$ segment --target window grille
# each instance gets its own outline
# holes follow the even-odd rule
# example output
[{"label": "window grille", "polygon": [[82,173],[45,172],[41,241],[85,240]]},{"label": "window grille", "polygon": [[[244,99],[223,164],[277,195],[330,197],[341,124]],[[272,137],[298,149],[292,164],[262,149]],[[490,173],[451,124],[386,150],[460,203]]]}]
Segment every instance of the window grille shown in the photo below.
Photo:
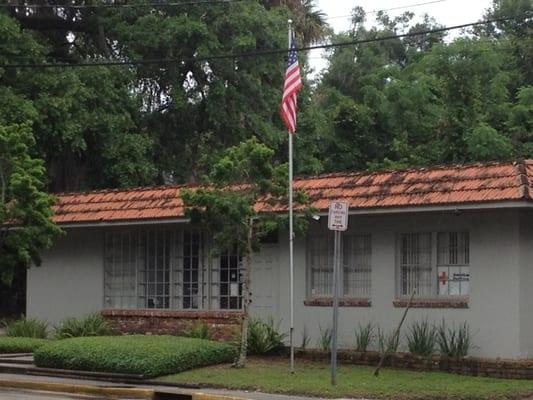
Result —
[{"label": "window grille", "polygon": [[344,275],[343,277],[344,295],[351,297],[359,297],[363,298],[370,297],[371,281],[371,237],[368,233],[363,235],[347,235],[343,240],[343,253]]},{"label": "window grille", "polygon": [[315,296],[319,297],[332,295],[333,279],[333,245],[330,234],[326,234],[323,236],[310,237],[308,241],[308,260],[310,271],[310,281],[311,288],[310,292],[311,296]]},{"label": "window grille", "polygon": [[183,284],[183,290],[182,309],[199,309],[201,304],[200,289],[200,280],[201,276],[200,261],[200,234],[197,232],[184,232],[183,241],[183,276],[182,280]]},{"label": "window grille", "polygon": [[216,261],[211,271],[211,306],[213,309],[234,310],[238,310],[242,308],[243,292],[243,284],[245,272],[243,262],[242,255],[235,245],[230,250],[224,251]]},{"label": "window grille", "polygon": [[469,291],[469,236],[468,232],[439,232],[437,235],[437,264],[438,294],[443,296],[464,295],[468,295]]},{"label": "window grille", "polygon": [[141,295],[139,298],[141,308],[157,308],[162,309],[170,307],[170,260],[171,232],[164,230],[156,230],[152,231],[148,231],[141,236],[141,249],[140,253],[144,255],[144,268],[140,270],[140,291]]},{"label": "window grille", "polygon": [[[371,235],[367,234],[362,234],[352,235],[348,234],[343,236],[342,243],[343,266],[340,279],[340,283],[343,295],[349,297],[370,297],[371,287]],[[308,238],[308,261],[310,288],[310,295],[317,297],[328,297],[332,295],[333,289],[333,235],[329,232],[321,236],[312,236]]]},{"label": "window grille", "polygon": [[414,290],[417,296],[431,296],[433,292],[433,279],[431,259],[431,233],[408,233],[400,235],[400,266],[400,295],[409,296]]},{"label": "window grille", "polygon": [[130,232],[107,232],[105,236],[104,261],[104,290],[105,306],[109,308],[135,308],[137,305],[136,282],[137,252],[138,236]]}]

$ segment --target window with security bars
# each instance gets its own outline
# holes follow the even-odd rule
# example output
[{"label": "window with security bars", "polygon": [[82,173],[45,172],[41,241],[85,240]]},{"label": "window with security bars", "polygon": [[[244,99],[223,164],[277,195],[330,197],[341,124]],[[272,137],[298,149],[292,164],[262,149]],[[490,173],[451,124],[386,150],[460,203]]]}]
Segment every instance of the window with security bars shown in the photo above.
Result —
[{"label": "window with security bars", "polygon": [[195,309],[203,307],[202,289],[204,272],[202,257],[202,238],[200,232],[192,230],[153,229],[149,230],[136,229],[128,231],[110,231],[105,234],[104,257],[104,286],[105,306],[109,308],[120,308]]},{"label": "window with security bars", "polygon": [[370,297],[371,281],[371,237],[368,233],[363,235],[348,235],[344,238],[342,243],[343,249],[343,279],[344,296],[366,298]]},{"label": "window with security bars", "polygon": [[138,234],[131,232],[107,232],[105,236],[104,263],[105,267],[104,272],[104,282],[105,306],[108,308],[137,308],[137,289],[136,291],[137,277],[138,247]]},{"label": "window with security bars", "polygon": [[431,258],[432,254],[432,246],[431,233],[408,233],[400,235],[399,264],[399,287],[399,294],[403,296],[408,296],[415,292],[417,296],[431,296],[433,293],[433,283],[432,262]]},{"label": "window with security bars", "polygon": [[211,285],[210,300],[212,309],[231,310],[241,310],[243,301],[243,284],[245,272],[242,255],[237,246],[231,248],[221,253],[214,262],[211,272]]},{"label": "window with security bars", "polygon": [[184,232],[183,237],[183,276],[182,280],[183,284],[182,307],[184,309],[196,309],[201,308],[201,277],[203,270],[201,269],[200,254],[200,232]]},{"label": "window with security bars", "polygon": [[141,255],[144,259],[143,266],[139,271],[139,278],[140,294],[139,299],[141,308],[151,308],[164,309],[170,307],[170,286],[171,238],[172,232],[165,230],[148,231],[141,235],[141,242],[140,251]]},{"label": "window with security bars", "polygon": [[[345,297],[363,298],[370,297],[371,293],[371,234],[346,234],[342,240],[342,263],[343,267],[340,276],[340,286]],[[309,275],[309,294],[313,297],[327,297],[332,296],[333,290],[333,236],[329,231],[326,235],[308,237],[308,255],[307,259]]]},{"label": "window with security bars", "polygon": [[470,278],[469,263],[470,254],[469,253],[469,236],[468,232],[439,232],[437,235],[437,264],[438,286],[438,294],[442,296],[464,296],[469,294],[469,282]]}]

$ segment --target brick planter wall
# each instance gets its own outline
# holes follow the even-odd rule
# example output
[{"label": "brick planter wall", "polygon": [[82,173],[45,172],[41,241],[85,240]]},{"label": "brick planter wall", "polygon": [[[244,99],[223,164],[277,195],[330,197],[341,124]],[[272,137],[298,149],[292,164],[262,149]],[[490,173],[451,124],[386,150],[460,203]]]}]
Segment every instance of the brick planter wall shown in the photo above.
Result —
[{"label": "brick planter wall", "polygon": [[[388,356],[384,365],[389,367],[419,371],[433,371],[448,372],[466,375],[499,378],[524,379],[533,379],[533,359],[522,360],[500,359],[486,359],[471,357],[467,357],[463,359],[451,359],[435,355],[428,358],[413,355],[409,353],[396,353]],[[364,365],[376,367],[382,354],[373,351],[363,353],[347,350],[340,350],[338,353],[338,362],[346,364]],[[303,359],[315,361],[330,362],[330,353],[319,350],[306,350],[297,352],[297,357]]]},{"label": "brick planter wall", "polygon": [[239,331],[240,325],[242,318],[242,313],[238,312],[216,311],[182,311],[160,310],[135,310],[113,309],[102,310],[102,314],[116,332],[131,334],[150,334],[159,335],[163,334],[178,335],[186,333],[199,324],[206,323],[214,340],[231,340],[235,338],[235,333]]}]

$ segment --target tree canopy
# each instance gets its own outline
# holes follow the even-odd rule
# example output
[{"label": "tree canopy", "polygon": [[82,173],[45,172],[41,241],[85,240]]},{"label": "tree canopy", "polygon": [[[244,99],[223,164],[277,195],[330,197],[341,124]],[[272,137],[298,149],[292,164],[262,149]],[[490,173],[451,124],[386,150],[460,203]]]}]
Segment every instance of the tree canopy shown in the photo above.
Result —
[{"label": "tree canopy", "polygon": [[52,222],[52,210],[53,198],[43,192],[45,173],[44,162],[31,156],[32,149],[35,144],[31,130],[27,125],[13,125],[5,126],[0,123],[0,273],[0,281],[10,284],[16,268],[29,265],[30,261],[36,265],[40,265],[39,252],[51,246],[53,238],[62,231]]}]

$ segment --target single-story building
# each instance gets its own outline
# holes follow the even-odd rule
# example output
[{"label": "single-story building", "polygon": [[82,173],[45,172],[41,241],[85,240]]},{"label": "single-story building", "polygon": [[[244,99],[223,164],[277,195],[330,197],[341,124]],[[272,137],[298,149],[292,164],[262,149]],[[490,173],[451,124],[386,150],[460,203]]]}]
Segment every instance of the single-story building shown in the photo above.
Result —
[{"label": "single-story building", "polygon": [[[343,233],[339,341],[340,347],[353,347],[354,328],[371,321],[389,332],[396,326],[412,291],[417,293],[406,323],[427,318],[438,323],[444,319],[449,325],[467,322],[473,335],[474,355],[490,357],[523,358],[533,355],[533,160],[372,172],[337,173],[295,179],[295,187],[306,190],[322,219],[312,222],[306,235],[295,238],[295,338],[297,346],[304,328],[311,337],[311,345],[316,345],[321,330],[331,326],[332,260],[332,234],[327,228],[327,209],[330,201],[342,199],[350,203],[349,230]],[[198,320],[206,321],[219,336],[225,336],[239,319],[242,300],[243,265],[241,256],[232,250],[216,257],[210,250],[210,237],[186,220],[178,186],[58,194],[54,220],[67,231],[49,251],[44,252],[42,266],[30,268],[27,275],[27,315],[56,323],[63,318],[101,311],[117,326],[126,332],[179,333]],[[252,313],[258,316],[275,318],[288,331],[289,300],[288,233],[280,233],[265,239],[259,252],[253,254],[252,277]]]}]

